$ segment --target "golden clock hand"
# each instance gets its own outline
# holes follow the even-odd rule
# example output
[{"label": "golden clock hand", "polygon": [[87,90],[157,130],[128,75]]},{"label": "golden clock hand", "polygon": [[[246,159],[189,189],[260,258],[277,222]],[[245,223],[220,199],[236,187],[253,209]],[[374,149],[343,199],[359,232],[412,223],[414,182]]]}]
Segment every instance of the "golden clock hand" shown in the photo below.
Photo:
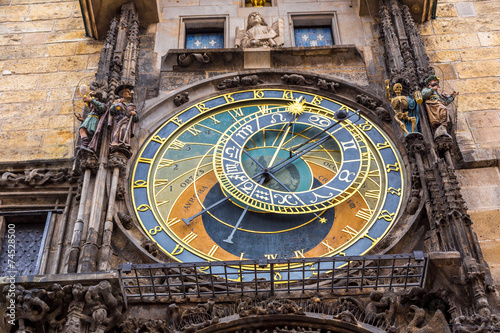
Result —
[{"label": "golden clock hand", "polygon": [[268,166],[268,168],[271,168],[279,152],[285,141],[291,126],[292,122],[295,118],[295,116],[288,124],[284,134],[273,156]]}]

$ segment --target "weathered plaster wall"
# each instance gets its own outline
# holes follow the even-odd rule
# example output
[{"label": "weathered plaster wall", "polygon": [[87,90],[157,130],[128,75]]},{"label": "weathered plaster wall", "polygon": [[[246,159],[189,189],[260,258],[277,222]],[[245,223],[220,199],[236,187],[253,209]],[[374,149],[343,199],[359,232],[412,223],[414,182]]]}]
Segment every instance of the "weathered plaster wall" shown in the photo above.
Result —
[{"label": "weathered plaster wall", "polygon": [[457,110],[456,135],[466,168],[456,171],[462,187],[462,193],[466,202],[486,260],[489,263],[497,283],[500,281],[500,172],[498,167],[500,156],[500,117],[499,113],[500,93],[500,1],[468,1],[440,0],[437,9],[437,18],[423,25],[421,31],[433,66],[437,67],[437,74],[446,81],[443,86],[448,93],[453,89],[461,92],[453,108]]},{"label": "weathered plaster wall", "polygon": [[69,158],[73,156],[75,126],[80,126],[73,114],[73,94],[81,78],[92,76],[96,70],[102,43],[86,38],[78,1],[14,0],[0,0],[0,161],[25,161],[29,160]]}]

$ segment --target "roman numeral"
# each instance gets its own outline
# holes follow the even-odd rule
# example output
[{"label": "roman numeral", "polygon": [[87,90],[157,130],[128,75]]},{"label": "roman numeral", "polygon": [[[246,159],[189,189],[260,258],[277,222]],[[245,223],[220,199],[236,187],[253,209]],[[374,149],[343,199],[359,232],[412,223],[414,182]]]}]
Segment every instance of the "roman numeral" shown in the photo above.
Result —
[{"label": "roman numeral", "polygon": [[193,232],[190,232],[189,234],[182,239],[182,241],[188,244],[193,241],[197,236],[198,238],[198,235]]},{"label": "roman numeral", "polygon": [[178,218],[173,218],[169,220],[168,219],[167,226],[170,227],[171,227],[176,224],[182,221]]},{"label": "roman numeral", "polygon": [[159,168],[169,167],[173,165],[175,161],[174,160],[166,159],[161,159],[158,165],[158,169]]},{"label": "roman numeral", "polygon": [[379,190],[367,190],[365,193],[365,197],[370,198],[378,199],[380,192]]},{"label": "roman numeral", "polygon": [[209,116],[208,118],[212,119],[214,122],[214,124],[218,124],[221,122],[214,117],[216,116]]},{"label": "roman numeral", "polygon": [[364,220],[368,221],[372,215],[372,211],[368,208],[362,208],[357,212],[356,217],[360,218]]},{"label": "roman numeral", "polygon": [[201,134],[201,130],[196,129],[194,126],[192,127],[187,129],[187,131],[193,135],[193,136],[197,136],[200,132]]},{"label": "roman numeral", "polygon": [[277,254],[265,254],[264,256],[268,259],[275,259],[277,258]]},{"label": "roman numeral", "polygon": [[296,258],[303,257],[301,258],[305,258],[304,251],[304,249],[300,250],[295,250],[294,253]]},{"label": "roman numeral", "polygon": [[333,247],[329,245],[327,240],[324,241],[320,243],[327,247],[327,250],[330,252],[334,250],[334,248]]},{"label": "roman numeral", "polygon": [[344,151],[348,149],[355,149],[357,150],[356,144],[355,144],[354,140],[352,140],[345,142],[341,142],[342,146]]},{"label": "roman numeral", "polygon": [[347,233],[350,237],[351,235],[351,239],[355,237],[359,232],[352,228],[353,227],[347,226],[341,231]]},{"label": "roman numeral", "polygon": [[241,108],[237,108],[230,110],[235,114],[231,114],[235,117],[241,117],[243,116],[243,112]]},{"label": "roman numeral", "polygon": [[185,145],[185,143],[179,140],[175,140],[170,144],[169,149],[179,150],[182,149]]},{"label": "roman numeral", "polygon": [[150,164],[152,163],[152,159],[148,158],[140,157],[138,160],[138,162],[143,163]]},{"label": "roman numeral", "polygon": [[213,256],[219,247],[218,245],[214,245],[211,249],[208,254],[208,256]]}]

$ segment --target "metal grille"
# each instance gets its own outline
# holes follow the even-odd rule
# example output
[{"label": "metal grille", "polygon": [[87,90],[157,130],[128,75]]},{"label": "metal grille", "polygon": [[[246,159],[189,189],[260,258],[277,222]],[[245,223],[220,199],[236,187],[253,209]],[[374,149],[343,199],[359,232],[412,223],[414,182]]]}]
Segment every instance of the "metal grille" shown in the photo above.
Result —
[{"label": "metal grille", "polygon": [[[13,223],[15,226],[14,231],[15,229],[15,246],[9,247],[8,238],[9,233],[6,233],[2,243],[2,248],[0,252],[0,276],[7,276],[14,275],[18,276],[23,275],[33,275],[38,273],[38,266],[41,248],[43,243],[43,239],[45,224],[44,222],[29,222],[25,223]],[[26,219],[34,219],[31,215],[30,217],[26,217]]]},{"label": "metal grille", "polygon": [[427,262],[427,255],[421,252],[410,254],[318,258],[268,259],[264,258],[256,260],[186,263],[144,264],[126,263],[118,267],[124,293],[129,301],[159,301],[163,299],[194,296],[228,296],[232,294],[249,295],[289,293],[294,292],[313,292],[326,291],[343,293],[370,291],[378,289],[405,289],[409,287],[422,286]]}]

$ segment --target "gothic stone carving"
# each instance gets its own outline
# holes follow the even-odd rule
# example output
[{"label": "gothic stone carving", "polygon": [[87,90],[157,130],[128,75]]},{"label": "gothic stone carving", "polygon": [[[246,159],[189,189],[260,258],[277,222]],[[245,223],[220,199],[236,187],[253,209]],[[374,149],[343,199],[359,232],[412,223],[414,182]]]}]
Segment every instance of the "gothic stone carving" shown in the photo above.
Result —
[{"label": "gothic stone carving", "polygon": [[61,183],[65,181],[69,181],[73,182],[76,180],[73,174],[69,169],[65,168],[60,168],[56,169],[33,169],[25,170],[24,173],[15,173],[7,171],[2,174],[0,178],[0,186],[17,186],[21,183],[30,186],[39,186],[50,183]]},{"label": "gothic stone carving", "polygon": [[304,76],[297,74],[286,74],[281,77],[281,80],[290,85],[297,85],[302,86],[311,85],[315,82],[306,80]]},{"label": "gothic stone carving", "polygon": [[[40,332],[38,331],[51,332],[80,333],[84,324],[89,323],[90,332],[103,333],[120,322],[123,303],[122,298],[115,292],[108,281],[102,281],[96,286],[84,287],[80,284],[62,286],[56,283],[46,288],[34,289],[25,289],[22,285],[17,285],[13,293],[9,286],[5,287],[0,302],[10,304],[12,299],[15,305],[16,317],[20,328],[24,326],[24,331]],[[2,331],[7,332],[8,328],[3,327]]]},{"label": "gothic stone carving", "polygon": [[180,105],[184,104],[189,101],[189,93],[187,92],[183,92],[179,94],[178,94],[175,96],[173,101],[176,106],[180,106]]},{"label": "gothic stone carving", "polygon": [[238,27],[236,28],[235,47],[250,48],[270,48],[281,47],[284,43],[284,20],[280,17],[270,28],[260,13],[256,12],[251,12],[248,17],[247,27],[244,31]]},{"label": "gothic stone carving", "polygon": [[229,79],[225,79],[220,82],[217,86],[217,89],[222,90],[235,87],[244,86],[251,86],[256,85],[264,83],[263,82],[259,77],[258,75],[249,75],[241,78],[238,76]]},{"label": "gothic stone carving", "polygon": [[337,89],[340,85],[339,83],[332,81],[327,81],[322,79],[318,79],[316,84],[319,89],[321,90],[330,91],[334,93],[336,93],[336,87]]},{"label": "gothic stone carving", "polygon": [[202,63],[209,63],[211,62],[211,58],[205,53],[201,54],[202,53],[191,53],[189,54],[180,54],[177,59],[177,62],[180,67],[187,67],[189,66],[195,61]]}]

